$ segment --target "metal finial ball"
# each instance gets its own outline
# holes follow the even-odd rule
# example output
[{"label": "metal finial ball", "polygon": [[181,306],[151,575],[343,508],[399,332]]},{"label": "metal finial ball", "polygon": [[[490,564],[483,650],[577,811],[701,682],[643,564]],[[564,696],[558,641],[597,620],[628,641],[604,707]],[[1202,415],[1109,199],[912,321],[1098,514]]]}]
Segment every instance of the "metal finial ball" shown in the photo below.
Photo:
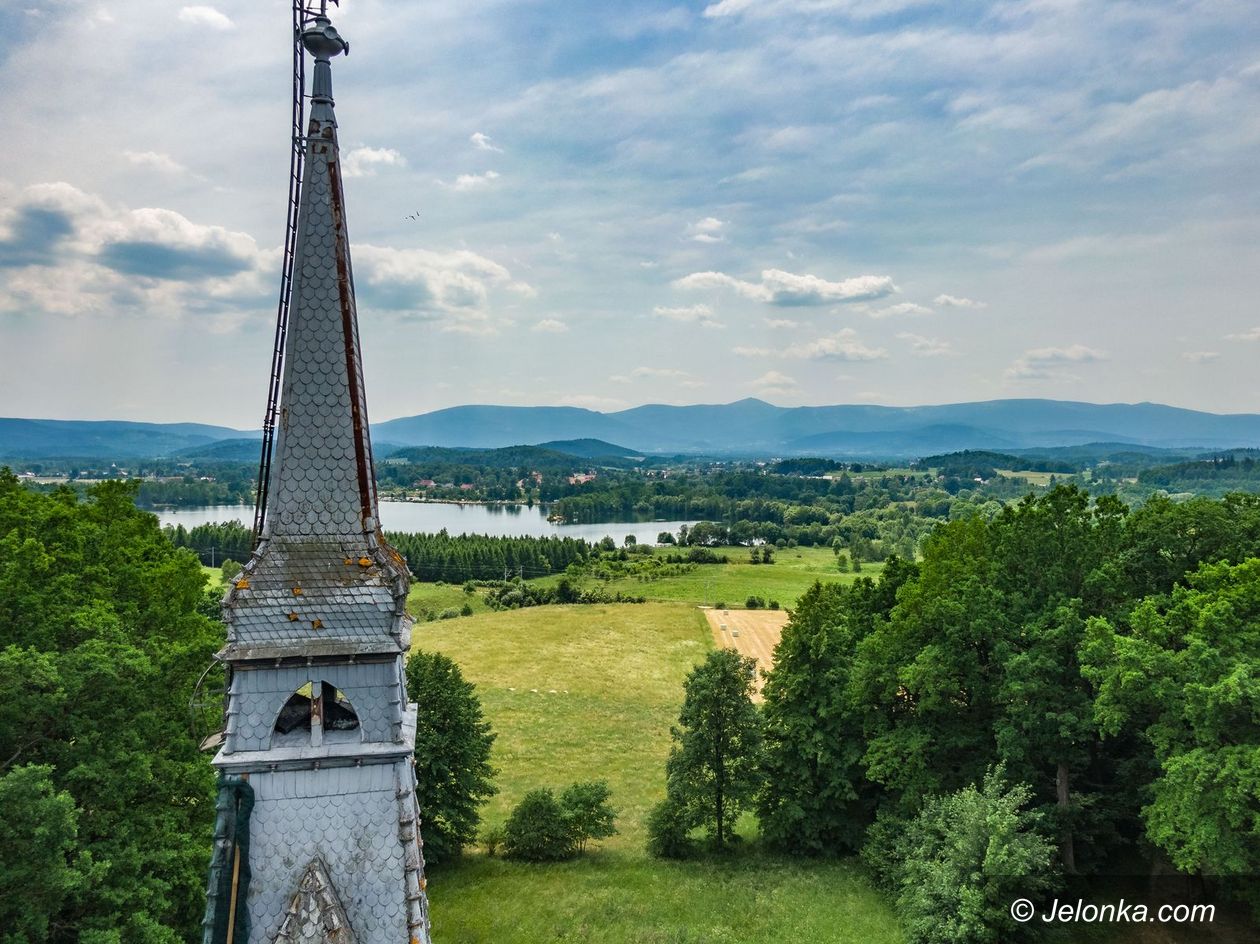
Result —
[{"label": "metal finial ball", "polygon": [[344,52],[348,53],[349,43],[343,39],[327,17],[317,16],[311,24],[302,31],[301,38],[305,49],[317,59],[329,59]]}]

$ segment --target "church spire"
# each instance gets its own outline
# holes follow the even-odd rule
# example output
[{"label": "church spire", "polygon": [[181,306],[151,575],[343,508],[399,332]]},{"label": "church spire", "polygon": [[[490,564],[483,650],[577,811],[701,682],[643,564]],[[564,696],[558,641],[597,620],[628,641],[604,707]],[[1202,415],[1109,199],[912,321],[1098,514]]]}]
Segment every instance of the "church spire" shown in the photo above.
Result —
[{"label": "church spire", "polygon": [[317,16],[301,33],[302,44],[315,60],[294,266],[290,320],[286,344],[278,431],[268,490],[267,511],[262,538],[296,541],[343,539],[377,532],[377,505],[358,332],[357,317],[332,91],[331,59],[350,48],[326,16]]},{"label": "church spire", "polygon": [[331,59],[349,49],[325,15],[309,16],[299,0],[294,15],[303,18],[296,36],[315,62],[305,140],[277,430],[259,544],[223,600],[229,684],[221,748],[212,762],[221,774],[219,813],[207,900],[203,944],[399,944],[430,944],[426,888],[414,763],[417,708],[408,702],[403,665],[412,626],[405,607],[410,577],[404,561],[384,540],[379,525],[332,93]]}]

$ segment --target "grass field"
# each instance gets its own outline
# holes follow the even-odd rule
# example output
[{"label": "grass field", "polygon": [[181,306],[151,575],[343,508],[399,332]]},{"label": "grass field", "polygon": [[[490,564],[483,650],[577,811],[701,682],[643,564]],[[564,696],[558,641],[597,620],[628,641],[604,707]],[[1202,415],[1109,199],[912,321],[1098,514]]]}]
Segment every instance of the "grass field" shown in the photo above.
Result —
[{"label": "grass field", "polygon": [[493,757],[501,793],[486,806],[484,821],[499,824],[526,791],[541,785],[559,789],[579,779],[608,779],[618,811],[618,834],[582,860],[551,867],[509,863],[474,850],[455,866],[432,870],[429,887],[435,938],[447,943],[585,941],[619,944],[806,942],[902,942],[892,911],[851,863],[799,863],[763,856],[751,842],[727,861],[680,863],[652,861],[644,852],[646,812],[662,797],[670,725],[677,720],[683,676],[713,645],[709,628],[694,604],[650,603],[637,605],[540,607],[416,625],[415,646],[450,654],[473,681],[497,736]]},{"label": "grass field", "polygon": [[[723,603],[741,608],[749,595],[757,595],[790,608],[798,597],[816,581],[851,581],[860,575],[838,572],[835,556],[830,548],[789,548],[776,551],[773,564],[749,564],[747,547],[713,548],[731,559],[729,564],[698,564],[688,573],[656,579],[625,577],[607,581],[584,577],[577,582],[584,586],[597,586],[611,593],[620,592],[653,600],[707,604]],[[883,564],[862,564],[861,576],[878,576]],[[660,548],[656,554],[678,553],[677,548]],[[554,582],[558,577],[544,578]]]},{"label": "grass field", "polygon": [[999,474],[1012,478],[1021,478],[1026,480],[1031,486],[1048,487],[1052,478],[1062,479],[1068,476],[1063,473],[1053,473],[1027,470],[1023,471],[1005,470],[998,469]]}]

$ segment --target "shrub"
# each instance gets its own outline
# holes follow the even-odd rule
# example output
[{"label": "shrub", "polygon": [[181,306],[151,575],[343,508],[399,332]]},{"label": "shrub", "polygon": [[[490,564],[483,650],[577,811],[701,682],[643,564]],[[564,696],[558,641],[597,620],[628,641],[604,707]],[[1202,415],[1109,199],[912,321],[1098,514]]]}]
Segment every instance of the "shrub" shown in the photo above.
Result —
[{"label": "shrub", "polygon": [[469,580],[463,586],[463,592],[470,595],[474,593],[476,589],[475,585],[473,581]]},{"label": "shrub", "polygon": [[437,618],[440,620],[445,620],[457,618],[461,615],[459,610],[453,607],[448,607],[440,611]]},{"label": "shrub", "polygon": [[727,603],[723,601],[719,601],[714,604],[715,609],[727,609]]},{"label": "shrub", "polygon": [[647,823],[648,835],[647,849],[650,855],[660,858],[679,859],[688,857],[695,852],[695,842],[688,836],[693,825],[683,805],[673,799],[667,798],[655,806],[649,815]]},{"label": "shrub", "polygon": [[916,944],[985,944],[1015,940],[1031,932],[1028,926],[1014,922],[1008,909],[1015,898],[1033,898],[1055,885],[1051,864],[1055,854],[1054,845],[1039,831],[1041,815],[1024,809],[1034,794],[1027,784],[1006,785],[1002,765],[987,771],[981,788],[971,785],[943,797],[931,798],[897,841],[894,861],[902,863],[896,880],[897,906],[910,940]]},{"label": "shrub", "polygon": [[231,559],[227,559],[222,562],[221,568],[222,580],[226,582],[234,579],[242,571],[243,567],[241,564]]},{"label": "shrub", "polygon": [[768,603],[768,608],[771,610],[780,610],[780,605],[779,601],[771,599]]},{"label": "shrub", "polygon": [[544,788],[528,792],[512,811],[504,828],[504,850],[506,858],[531,862],[559,861],[572,857],[575,853],[573,834],[564,810],[550,789]]},{"label": "shrub", "polygon": [[460,616],[472,616],[474,611],[471,603],[465,602],[460,609]]},{"label": "shrub", "polygon": [[755,595],[750,595],[745,602],[746,609],[759,609],[765,607],[765,602],[763,598]]},{"label": "shrub", "polygon": [[615,823],[616,811],[607,803],[612,793],[605,780],[574,783],[561,794],[559,801],[570,828],[571,838],[579,854],[585,852],[588,841],[608,838],[616,833]]},{"label": "shrub", "polygon": [[503,825],[497,824],[485,828],[481,834],[481,840],[485,848],[488,857],[495,857],[504,844],[506,835]]}]

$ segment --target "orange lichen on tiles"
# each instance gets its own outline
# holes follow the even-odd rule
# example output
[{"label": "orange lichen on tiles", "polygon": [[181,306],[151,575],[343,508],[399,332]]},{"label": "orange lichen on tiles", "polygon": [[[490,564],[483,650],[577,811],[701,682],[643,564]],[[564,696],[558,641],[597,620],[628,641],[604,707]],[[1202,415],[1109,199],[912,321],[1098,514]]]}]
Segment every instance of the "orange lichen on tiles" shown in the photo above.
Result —
[{"label": "orange lichen on tiles", "polygon": [[241,590],[250,588],[250,581],[246,578],[242,578],[236,582],[235,587]]},{"label": "orange lichen on tiles", "polygon": [[318,619],[314,619],[311,623],[313,630],[317,630],[321,629],[323,625],[322,620]]}]

